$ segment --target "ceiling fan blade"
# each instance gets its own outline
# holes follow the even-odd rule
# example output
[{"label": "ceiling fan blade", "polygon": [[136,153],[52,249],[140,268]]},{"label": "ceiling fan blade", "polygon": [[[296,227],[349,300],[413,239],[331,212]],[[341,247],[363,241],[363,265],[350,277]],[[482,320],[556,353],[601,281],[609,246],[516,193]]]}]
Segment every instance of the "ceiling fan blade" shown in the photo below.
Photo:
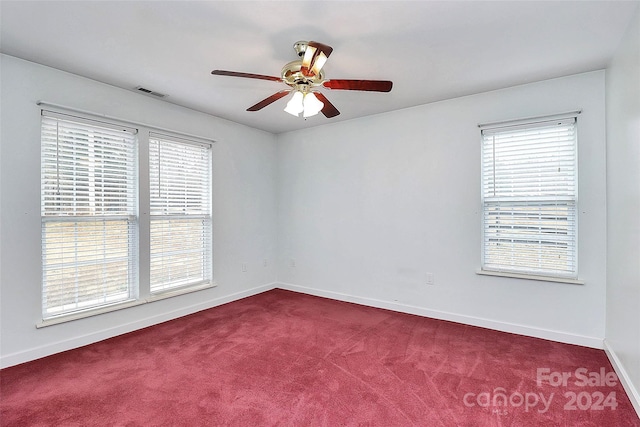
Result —
[{"label": "ceiling fan blade", "polygon": [[343,90],[371,91],[380,92],[390,92],[393,85],[392,81],[371,80],[358,80],[338,79],[333,80],[324,81],[323,86],[330,89]]},{"label": "ceiling fan blade", "polygon": [[314,46],[307,45],[307,47],[304,54],[301,65],[301,71],[304,76],[309,75],[309,70],[313,61],[313,59],[317,51],[317,48],[313,47]]},{"label": "ceiling fan blade", "polygon": [[301,72],[305,75],[318,75],[320,71],[333,51],[333,48],[325,44],[313,41],[309,41],[307,47],[307,49],[303,57],[301,68]]},{"label": "ceiling fan blade", "polygon": [[316,55],[315,55],[312,66],[311,71],[314,75],[319,75],[320,71],[333,51],[333,48],[327,45],[318,42],[310,41],[308,46],[312,46],[317,49]]},{"label": "ceiling fan blade", "polygon": [[327,99],[325,95],[319,92],[314,92],[314,94],[324,105],[321,111],[327,118],[331,118],[336,116],[340,114],[339,110]]},{"label": "ceiling fan blade", "polygon": [[268,97],[254,105],[248,108],[247,111],[258,111],[279,99],[285,96],[291,92],[288,90],[284,90],[279,92],[278,92]]},{"label": "ceiling fan blade", "polygon": [[280,77],[271,76],[256,74],[247,73],[230,71],[220,70],[213,70],[210,74],[217,75],[225,76],[242,77],[247,78],[260,79],[272,81],[283,81]]},{"label": "ceiling fan blade", "polygon": [[314,47],[319,51],[324,53],[327,58],[332,54],[333,48],[325,44],[313,41],[309,41],[308,45]]}]

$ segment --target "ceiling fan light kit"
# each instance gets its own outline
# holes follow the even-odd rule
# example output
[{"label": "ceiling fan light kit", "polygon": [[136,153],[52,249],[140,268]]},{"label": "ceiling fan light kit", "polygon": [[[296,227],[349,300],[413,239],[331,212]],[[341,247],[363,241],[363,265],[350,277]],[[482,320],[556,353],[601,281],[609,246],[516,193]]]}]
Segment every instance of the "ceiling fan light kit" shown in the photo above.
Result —
[{"label": "ceiling fan light kit", "polygon": [[293,91],[293,95],[285,107],[284,111],[295,116],[299,116],[301,112],[305,118],[316,115],[323,109],[324,105],[307,87],[300,87]]},{"label": "ceiling fan light kit", "polygon": [[280,81],[288,85],[290,89],[280,91],[248,108],[247,111],[258,111],[293,91],[293,95],[286,105],[284,111],[295,116],[311,117],[321,112],[328,118],[334,117],[341,114],[318,89],[369,91],[380,92],[389,92],[392,88],[392,82],[379,80],[348,80],[344,79],[332,80],[326,80],[323,68],[333,50],[330,46],[315,41],[298,41],[293,46],[294,50],[301,59],[288,63],[282,68],[280,77],[221,70],[212,71],[213,75],[229,76],[258,79],[273,81]]}]

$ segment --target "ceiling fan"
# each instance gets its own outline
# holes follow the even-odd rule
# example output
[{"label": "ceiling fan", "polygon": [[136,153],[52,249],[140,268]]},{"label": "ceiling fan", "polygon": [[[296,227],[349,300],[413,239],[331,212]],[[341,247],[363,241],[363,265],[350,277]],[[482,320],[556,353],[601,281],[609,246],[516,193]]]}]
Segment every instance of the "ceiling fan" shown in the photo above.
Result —
[{"label": "ceiling fan", "polygon": [[301,59],[288,63],[282,68],[281,77],[221,70],[212,71],[213,75],[230,76],[283,82],[291,88],[277,92],[247,109],[247,111],[258,111],[279,99],[293,92],[293,96],[287,104],[285,111],[296,116],[310,117],[321,112],[329,119],[340,114],[339,110],[317,89],[326,88],[333,90],[347,90],[385,92],[392,91],[392,81],[372,80],[326,79],[322,69],[333,50],[330,46],[314,41],[299,41],[294,44],[293,48]]}]

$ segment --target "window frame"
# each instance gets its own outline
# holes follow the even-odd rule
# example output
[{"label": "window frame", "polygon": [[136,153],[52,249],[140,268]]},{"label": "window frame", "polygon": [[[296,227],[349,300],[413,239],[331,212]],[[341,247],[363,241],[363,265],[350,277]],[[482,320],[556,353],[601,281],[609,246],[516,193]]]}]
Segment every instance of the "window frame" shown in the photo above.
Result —
[{"label": "window frame", "polygon": [[[481,265],[476,274],[494,276],[579,284],[585,283],[578,278],[579,271],[578,258],[579,251],[578,228],[579,207],[578,200],[578,185],[579,181],[578,158],[578,119],[579,111],[556,115],[491,123],[478,125],[481,130],[481,170],[480,179],[481,201]],[[570,166],[574,172],[569,187],[573,187],[572,193],[566,195],[536,196],[521,196],[511,197],[501,194],[502,197],[485,197],[487,182],[497,184],[495,172],[496,158],[495,146],[493,152],[487,156],[485,144],[486,134],[503,135],[540,131],[561,124],[572,127],[571,152],[572,156]],[[496,264],[488,265],[487,258],[487,225],[488,207],[503,204],[514,207],[518,205],[526,207],[523,211],[534,212],[536,208],[542,212],[546,199],[550,205],[567,206],[567,232],[573,231],[573,238],[568,244],[566,252],[570,254],[569,263],[574,267],[571,271],[563,272],[558,269],[554,271],[530,264],[524,266],[514,267],[513,261],[509,264]],[[541,250],[554,239],[545,239],[545,235],[538,231],[537,247]],[[488,156],[493,167],[493,177],[485,177]],[[525,155],[530,154],[531,145],[542,138],[536,137],[530,140],[524,149]],[[538,222],[528,229],[542,228],[544,223],[540,218]],[[545,180],[538,175],[538,185],[545,190]],[[512,190],[515,194],[519,189],[518,184],[513,184]],[[553,224],[559,229],[560,220],[556,218]],[[518,168],[511,166],[511,174]],[[561,153],[569,153],[565,148]],[[539,217],[544,217],[543,213],[538,213]],[[538,263],[542,258],[538,253]],[[496,214],[495,218],[500,218],[500,214]],[[519,157],[521,162],[526,157]],[[547,244],[540,240],[548,240]],[[517,243],[512,242],[512,248]],[[560,177],[560,168],[557,173]],[[515,207],[511,212],[516,212]]]},{"label": "window frame", "polygon": [[[41,114],[41,251],[42,269],[41,292],[42,316],[44,321],[64,316],[74,316],[80,313],[133,302],[138,298],[138,252],[139,226],[138,203],[138,129],[42,109]],[[110,283],[106,280],[91,280],[86,274],[93,274],[115,263],[126,264],[126,272],[117,283]],[[107,227],[126,220],[126,255],[113,253],[114,248],[122,249],[118,232],[109,232]],[[102,251],[87,242],[99,229],[102,222]],[[64,286],[65,277],[70,269],[76,272],[74,286]],[[93,300],[82,300],[90,295],[91,283],[101,289],[102,297],[96,294]],[[50,306],[52,298],[60,300],[57,306]],[[68,227],[74,228],[71,235],[62,229]],[[54,242],[57,246],[52,251],[46,247]],[[107,208],[106,198],[116,203]],[[80,270],[85,270],[85,277],[81,278]],[[57,189],[51,189],[53,180]],[[121,145],[118,138],[123,138]]]},{"label": "window frame", "polygon": [[[207,286],[213,282],[213,249],[212,244],[213,238],[212,203],[212,177],[213,173],[212,156],[212,144],[158,132],[149,132],[149,174],[150,206],[149,217],[150,239],[149,245],[150,267],[150,295],[158,295]],[[169,280],[162,283],[157,283],[154,290],[154,260],[160,259],[163,265],[165,258],[168,264],[172,263],[171,256],[167,252],[154,252],[154,237],[161,237],[154,233],[154,221],[173,221],[179,223],[202,221],[200,248],[191,248],[192,252],[200,251],[201,267],[201,277],[194,277],[190,275],[186,278]],[[197,167],[201,173],[206,169],[206,175],[201,179],[199,184],[205,188],[200,189],[185,185],[171,185],[171,181],[187,179],[189,173],[180,172],[185,169],[175,164],[163,164],[162,146],[166,149],[176,150],[180,147],[191,155],[192,167]],[[200,198],[200,203],[178,201],[172,197],[162,197],[161,188],[174,193],[179,191],[186,196]],[[155,142],[158,146],[157,159],[157,178],[155,172],[152,146]],[[165,180],[163,186],[163,176],[168,172],[165,168],[165,174],[161,174],[163,166],[172,170],[171,175],[172,180]],[[159,208],[157,204],[162,201],[166,208]],[[198,164],[198,155],[203,157],[204,161]],[[156,191],[160,194],[157,198],[153,198]],[[191,234],[191,242],[195,243]],[[170,155],[169,159],[176,159]],[[180,233],[179,227],[175,231]],[[166,207],[172,205],[171,209]],[[193,273],[184,271],[187,274]]]}]

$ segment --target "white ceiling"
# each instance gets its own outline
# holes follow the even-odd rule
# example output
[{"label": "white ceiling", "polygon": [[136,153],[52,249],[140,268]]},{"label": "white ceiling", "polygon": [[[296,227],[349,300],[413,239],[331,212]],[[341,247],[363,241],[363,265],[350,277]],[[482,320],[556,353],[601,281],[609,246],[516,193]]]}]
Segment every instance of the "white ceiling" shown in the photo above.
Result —
[{"label": "white ceiling", "polygon": [[[22,2],[4,1],[0,3],[1,25],[1,52],[131,90],[138,86],[168,94],[167,101],[270,132],[278,133],[535,81],[605,68],[613,55],[639,1],[494,1],[366,1],[265,1],[257,2],[183,1],[68,1]],[[298,40],[316,40],[335,48],[325,67],[326,78],[393,80],[392,93],[322,90],[342,114],[330,120],[320,115],[305,120],[282,112],[288,98],[282,99],[258,112],[246,112],[246,108],[286,87],[283,83],[210,75],[213,68],[278,76],[283,65],[298,58],[291,46]]]}]

